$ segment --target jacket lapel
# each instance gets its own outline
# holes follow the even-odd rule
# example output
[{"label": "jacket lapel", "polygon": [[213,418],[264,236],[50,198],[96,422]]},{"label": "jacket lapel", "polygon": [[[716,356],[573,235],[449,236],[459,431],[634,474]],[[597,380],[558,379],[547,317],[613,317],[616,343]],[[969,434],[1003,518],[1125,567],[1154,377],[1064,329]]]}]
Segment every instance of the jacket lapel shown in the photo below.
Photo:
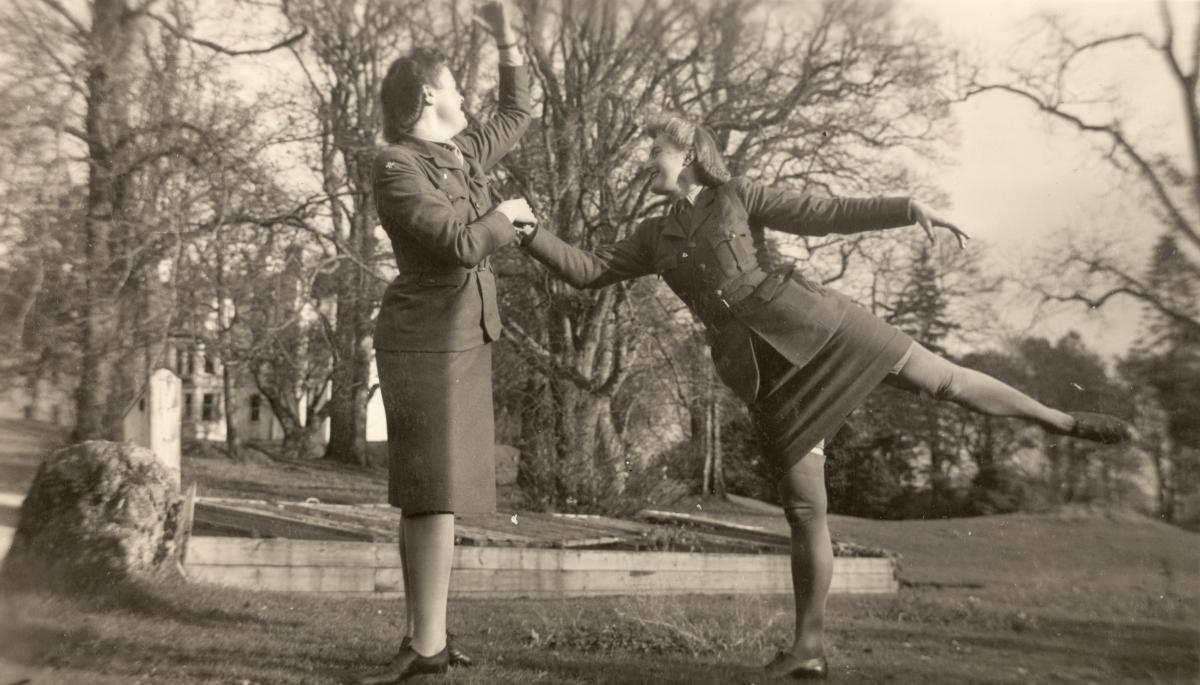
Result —
[{"label": "jacket lapel", "polygon": [[697,196],[695,206],[691,214],[691,218],[687,233],[689,235],[694,234],[705,222],[714,211],[715,203],[716,189],[707,187]]}]

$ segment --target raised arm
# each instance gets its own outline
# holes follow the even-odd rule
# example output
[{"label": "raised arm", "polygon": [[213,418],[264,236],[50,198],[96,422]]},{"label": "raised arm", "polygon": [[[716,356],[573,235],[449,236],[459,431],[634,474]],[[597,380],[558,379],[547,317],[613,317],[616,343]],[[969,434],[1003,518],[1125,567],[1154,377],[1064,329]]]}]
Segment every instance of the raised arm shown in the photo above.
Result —
[{"label": "raised arm", "polygon": [[517,236],[509,217],[496,208],[472,223],[462,222],[448,196],[433,185],[413,160],[402,152],[384,150],[376,157],[374,169],[374,189],[379,213],[392,219],[411,238],[443,262],[472,269],[487,256],[504,246],[517,240]]},{"label": "raised arm", "polygon": [[566,243],[553,234],[540,228],[533,232],[525,247],[532,256],[547,267],[554,275],[576,288],[593,289],[652,273],[654,269],[653,253],[651,247],[651,236],[659,219],[651,219],[641,223],[630,237],[590,252],[582,250]]},{"label": "raised arm", "polygon": [[495,39],[499,50],[500,69],[498,109],[483,126],[471,128],[455,140],[462,149],[479,160],[485,172],[494,166],[518,141],[530,122],[532,114],[530,101],[528,77],[517,42],[517,36],[510,23],[509,16],[510,9],[506,2],[491,2],[481,7],[475,20],[489,30]]},{"label": "raised arm", "polygon": [[735,179],[731,184],[746,208],[751,221],[788,233],[819,236],[834,233],[846,234],[920,224],[933,242],[932,226],[941,226],[950,230],[958,240],[961,248],[967,235],[927,207],[906,197],[853,198],[819,197],[796,191],[766,186],[746,179]]}]

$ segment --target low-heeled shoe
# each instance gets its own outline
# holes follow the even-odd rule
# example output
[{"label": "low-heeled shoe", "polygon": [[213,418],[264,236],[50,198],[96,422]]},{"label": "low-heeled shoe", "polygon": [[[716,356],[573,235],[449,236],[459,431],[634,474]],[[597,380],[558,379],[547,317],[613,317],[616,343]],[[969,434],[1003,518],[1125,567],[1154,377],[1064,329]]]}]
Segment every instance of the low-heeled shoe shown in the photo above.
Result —
[{"label": "low-heeled shoe", "polygon": [[347,682],[351,685],[393,685],[416,675],[442,673],[447,672],[449,659],[448,650],[444,648],[436,654],[426,657],[419,654],[409,645],[401,650],[388,665],[351,677]]},{"label": "low-heeled shoe", "polygon": [[806,659],[800,659],[790,653],[781,651],[777,653],[774,659],[766,665],[765,669],[768,674],[779,677],[784,677],[799,680],[826,680],[829,676],[828,664],[825,656]]},{"label": "low-heeled shoe", "polygon": [[[473,659],[458,645],[454,634],[448,632],[446,639],[446,650],[448,654],[448,662],[451,667],[469,667],[473,665]],[[411,643],[411,638],[407,635],[402,638],[400,646],[401,651],[408,647]]]},{"label": "low-heeled shoe", "polygon": [[1132,425],[1117,417],[1101,413],[1083,412],[1069,412],[1075,420],[1075,424],[1069,434],[1070,436],[1106,444],[1118,444],[1132,439],[1134,432]]}]

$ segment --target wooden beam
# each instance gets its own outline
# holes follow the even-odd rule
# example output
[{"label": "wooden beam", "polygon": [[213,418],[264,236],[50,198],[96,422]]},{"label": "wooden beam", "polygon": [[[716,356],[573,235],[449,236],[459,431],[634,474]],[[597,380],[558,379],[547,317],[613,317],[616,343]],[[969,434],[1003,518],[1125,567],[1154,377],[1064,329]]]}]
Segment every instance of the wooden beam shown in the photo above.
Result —
[{"label": "wooden beam", "polygon": [[248,534],[270,537],[335,540],[352,540],[369,541],[375,539],[375,535],[363,528],[339,524],[315,517],[277,509],[271,509],[269,504],[261,508],[249,505],[216,502],[202,498],[196,502],[195,521],[228,529],[241,530]]}]

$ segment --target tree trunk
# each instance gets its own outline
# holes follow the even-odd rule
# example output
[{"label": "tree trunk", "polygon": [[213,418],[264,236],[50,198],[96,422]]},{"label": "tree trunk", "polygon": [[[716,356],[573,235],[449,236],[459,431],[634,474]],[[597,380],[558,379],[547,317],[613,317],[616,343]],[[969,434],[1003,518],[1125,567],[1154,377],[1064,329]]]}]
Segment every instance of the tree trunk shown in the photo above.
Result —
[{"label": "tree trunk", "polygon": [[724,500],[727,493],[723,470],[723,453],[721,441],[721,407],[719,399],[714,396],[711,406],[711,417],[710,421],[711,431],[710,443],[712,452],[713,472],[712,492]]},{"label": "tree trunk", "polygon": [[241,461],[242,455],[236,417],[237,404],[235,400],[234,385],[230,363],[222,363],[222,370],[224,413],[224,419],[226,430],[226,449],[229,459]]},{"label": "tree trunk", "polygon": [[[345,286],[339,299],[335,336],[335,361],[329,405],[330,435],[324,458],[341,463],[368,466],[366,432],[366,415],[370,362],[364,333],[363,308],[360,303],[361,294],[357,286],[362,279],[361,273],[343,278]],[[347,270],[360,271],[357,266],[347,264]]]},{"label": "tree trunk", "polygon": [[93,24],[90,36],[92,52],[87,80],[85,128],[88,139],[89,170],[84,229],[87,246],[85,273],[85,301],[81,304],[82,348],[81,371],[76,396],[76,424],[71,440],[106,439],[116,441],[123,440],[123,409],[126,403],[120,392],[121,356],[118,343],[120,314],[119,302],[120,272],[113,264],[119,257],[113,250],[122,243],[120,222],[125,210],[120,167],[113,148],[128,123],[128,110],[121,98],[121,83],[129,66],[128,58],[133,39],[125,0],[96,0],[93,4]]}]

